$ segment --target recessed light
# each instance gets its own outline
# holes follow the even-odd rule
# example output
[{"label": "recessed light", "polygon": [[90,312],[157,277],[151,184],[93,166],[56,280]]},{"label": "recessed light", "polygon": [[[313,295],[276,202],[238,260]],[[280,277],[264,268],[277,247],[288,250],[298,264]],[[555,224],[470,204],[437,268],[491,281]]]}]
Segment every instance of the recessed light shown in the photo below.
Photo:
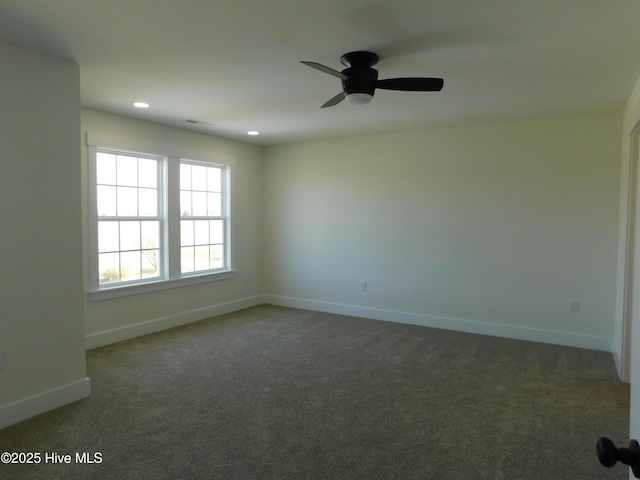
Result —
[{"label": "recessed light", "polygon": [[136,102],[132,104],[135,106],[135,107],[144,109],[145,108],[149,108],[150,105],[148,103],[142,102]]},{"label": "recessed light", "polygon": [[253,131],[248,131],[247,134],[253,136],[259,135],[259,132],[257,131],[251,130]]}]

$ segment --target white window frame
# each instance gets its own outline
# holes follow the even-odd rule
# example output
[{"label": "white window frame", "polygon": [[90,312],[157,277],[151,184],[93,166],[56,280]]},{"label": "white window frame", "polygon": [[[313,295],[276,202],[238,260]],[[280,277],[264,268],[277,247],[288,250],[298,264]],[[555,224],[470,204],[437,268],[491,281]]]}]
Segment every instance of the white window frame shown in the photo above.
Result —
[{"label": "white window frame", "polygon": [[[223,154],[210,154],[169,145],[157,144],[95,132],[86,132],[89,189],[88,194],[89,226],[89,252],[90,276],[88,290],[91,300],[99,300],[155,291],[207,282],[235,278],[236,274],[234,267],[232,241],[232,203],[234,158]],[[160,158],[162,184],[160,188],[162,201],[160,207],[161,221],[165,226],[160,233],[160,252],[163,268],[159,278],[143,279],[139,281],[113,284],[100,284],[98,270],[98,227],[96,157],[98,150],[104,149],[112,152]],[[181,160],[224,167],[225,195],[223,200],[225,223],[225,269],[181,274],[180,257],[180,193],[179,174]]]},{"label": "white window frame", "polygon": [[[221,214],[216,216],[208,214],[203,216],[192,215],[185,216],[180,211],[180,222],[185,220],[189,221],[210,220],[221,220],[223,224],[224,238],[229,230],[230,222],[227,213],[230,200],[228,193],[229,192],[228,185],[230,181],[228,172],[228,168],[218,165],[184,158],[179,160],[179,166],[186,165],[222,168],[222,185]],[[225,267],[221,269],[213,269],[209,271],[212,272],[227,270],[226,266],[230,264],[229,247],[226,237],[223,240],[223,263]],[[182,277],[201,275],[203,271],[199,270],[195,270],[181,273]],[[180,194],[182,191],[180,184],[178,187]],[[182,240],[179,247],[183,246]],[[169,244],[172,247],[176,244]]]}]

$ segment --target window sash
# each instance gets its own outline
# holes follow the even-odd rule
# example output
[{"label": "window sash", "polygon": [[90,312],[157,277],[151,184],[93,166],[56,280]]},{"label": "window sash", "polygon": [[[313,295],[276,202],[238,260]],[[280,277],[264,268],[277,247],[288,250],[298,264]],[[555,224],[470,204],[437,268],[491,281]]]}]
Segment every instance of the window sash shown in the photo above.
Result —
[{"label": "window sash", "polygon": [[[229,222],[226,214],[228,200],[224,193],[228,191],[225,167],[186,160],[180,160],[180,272],[182,276],[198,275],[207,272],[222,271],[227,269],[228,261],[227,251],[228,247],[227,234],[229,227]],[[218,238],[213,238],[219,233],[215,231],[215,226],[222,230]]]}]

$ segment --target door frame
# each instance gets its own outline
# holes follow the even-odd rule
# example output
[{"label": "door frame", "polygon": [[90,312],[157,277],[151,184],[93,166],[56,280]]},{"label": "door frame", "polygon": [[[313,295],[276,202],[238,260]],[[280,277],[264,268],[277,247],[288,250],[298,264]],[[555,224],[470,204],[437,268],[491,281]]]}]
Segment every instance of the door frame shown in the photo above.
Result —
[{"label": "door frame", "polygon": [[[619,356],[617,360],[618,374],[623,382],[629,383],[631,379],[631,328],[634,311],[634,287],[637,282],[640,288],[640,278],[634,279],[635,269],[635,254],[640,251],[640,245],[636,247],[636,241],[640,239],[640,232],[636,232],[636,228],[640,225],[640,219],[636,218],[640,210],[637,205],[638,195],[638,167],[640,163],[640,120],[628,136],[629,154],[629,163],[627,171],[626,220],[624,235],[624,260],[622,266],[622,304],[620,336],[613,341],[620,341],[618,348],[614,347],[614,352],[618,350]],[[636,308],[640,314],[640,305],[636,305]],[[640,298],[635,299],[640,302]]]},{"label": "door frame", "polygon": [[[637,204],[638,198],[638,178],[640,159],[640,122],[638,122],[629,134],[629,156],[627,184],[625,239],[624,250],[622,300],[622,309],[621,330],[618,371],[620,378],[623,382],[629,383],[631,378],[631,330],[634,311],[634,297],[640,302],[640,295],[634,296],[634,287],[637,282],[640,289],[640,280],[634,282],[634,275],[637,270],[640,274],[640,269],[636,265],[636,252],[640,252],[640,245],[635,244],[640,241],[640,232],[636,232],[636,228],[640,226],[640,222],[636,216],[640,209]],[[640,312],[640,305],[636,305],[636,309]]]}]

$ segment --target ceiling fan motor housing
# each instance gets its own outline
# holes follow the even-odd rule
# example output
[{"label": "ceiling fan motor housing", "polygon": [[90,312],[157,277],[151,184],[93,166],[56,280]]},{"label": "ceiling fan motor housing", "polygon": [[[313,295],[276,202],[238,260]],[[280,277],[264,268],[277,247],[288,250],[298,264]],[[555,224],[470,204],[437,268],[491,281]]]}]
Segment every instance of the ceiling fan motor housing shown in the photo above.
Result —
[{"label": "ceiling fan motor housing", "polygon": [[348,77],[342,81],[343,91],[347,96],[353,93],[364,93],[373,96],[375,91],[376,82],[378,77],[378,71],[370,67],[378,63],[379,58],[376,54],[369,52],[356,51],[345,54],[341,58],[341,63],[347,67],[342,73]]},{"label": "ceiling fan motor housing", "polygon": [[342,81],[343,91],[347,95],[354,93],[365,93],[372,96],[374,95],[376,82],[378,77],[378,71],[372,68],[356,68],[352,67],[341,71],[348,77]]}]

